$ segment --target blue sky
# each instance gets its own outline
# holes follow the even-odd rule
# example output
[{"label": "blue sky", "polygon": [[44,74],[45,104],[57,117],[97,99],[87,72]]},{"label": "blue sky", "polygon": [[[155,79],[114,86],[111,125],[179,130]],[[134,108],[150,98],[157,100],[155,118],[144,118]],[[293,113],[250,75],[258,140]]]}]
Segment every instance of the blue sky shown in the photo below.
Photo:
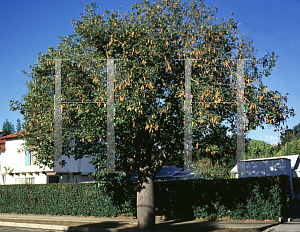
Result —
[{"label": "blue sky", "polygon": [[[71,24],[72,19],[80,19],[80,13],[84,13],[84,5],[95,1],[100,8],[96,12],[102,15],[106,9],[119,11],[122,5],[122,12],[130,11],[132,4],[141,2],[137,0],[115,0],[111,1],[101,0],[53,0],[49,1],[43,0],[29,0],[25,1],[11,0],[1,2],[2,11],[0,15],[0,91],[1,98],[0,103],[0,129],[7,118],[16,128],[16,121],[19,117],[23,122],[22,115],[18,112],[9,111],[8,100],[21,100],[23,95],[27,93],[26,83],[30,78],[22,74],[21,70],[25,70],[29,73],[28,65],[32,65],[37,62],[38,53],[46,53],[49,46],[56,47],[59,41],[58,36],[66,36],[74,33],[74,28]],[[239,22],[240,34],[245,33],[247,40],[254,40],[253,45],[258,51],[258,57],[274,51],[279,57],[276,67],[271,76],[263,78],[263,83],[267,85],[270,90],[277,90],[282,94],[291,93],[288,97],[288,108],[294,108],[296,116],[287,120],[288,127],[292,128],[300,122],[300,89],[299,80],[300,66],[299,62],[300,52],[299,44],[300,32],[299,28],[300,16],[299,12],[300,6],[300,0],[291,0],[287,1],[281,0],[253,0],[249,1],[233,0],[221,0],[219,6],[218,19],[230,17],[230,12],[234,12],[234,19]],[[258,129],[249,133],[248,138],[259,139],[272,144],[278,142],[279,132],[274,132],[273,126],[264,130]],[[206,0],[205,4],[211,6],[216,5],[217,1],[211,0]]]}]

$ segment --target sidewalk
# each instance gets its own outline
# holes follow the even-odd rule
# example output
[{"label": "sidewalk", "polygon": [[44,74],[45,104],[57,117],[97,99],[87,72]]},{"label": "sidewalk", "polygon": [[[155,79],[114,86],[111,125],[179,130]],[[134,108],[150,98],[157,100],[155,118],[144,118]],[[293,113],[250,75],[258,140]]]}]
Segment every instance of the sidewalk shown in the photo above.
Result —
[{"label": "sidewalk", "polygon": [[150,230],[139,230],[137,227],[137,219],[104,218],[89,217],[67,216],[34,215],[8,214],[0,214],[0,226],[7,226],[44,229],[59,231],[73,231],[96,232],[127,232],[146,231],[144,232],[159,231],[163,232],[172,231],[180,232],[211,231],[225,232],[234,231],[261,231],[278,224],[273,222],[247,222],[207,221],[194,220],[183,222],[168,221],[156,220],[156,226]]}]

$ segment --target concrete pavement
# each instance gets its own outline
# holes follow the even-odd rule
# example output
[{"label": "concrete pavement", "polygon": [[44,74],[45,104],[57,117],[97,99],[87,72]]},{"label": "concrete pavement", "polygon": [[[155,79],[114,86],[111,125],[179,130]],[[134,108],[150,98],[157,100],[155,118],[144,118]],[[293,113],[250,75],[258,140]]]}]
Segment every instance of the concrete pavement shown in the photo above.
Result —
[{"label": "concrete pavement", "polygon": [[[156,224],[155,227],[148,230],[139,230],[137,227],[137,219],[124,218],[103,218],[89,217],[67,216],[36,215],[6,214],[0,214],[0,226],[7,226],[27,228],[32,228],[59,231],[73,231],[96,232],[130,232],[145,231],[149,232],[154,231],[159,232],[176,231],[180,232],[211,231],[225,232],[234,231],[262,231],[279,224],[274,222],[262,222],[220,221],[215,221],[195,220],[183,222],[170,221],[156,220]],[[283,231],[289,231],[288,229]]]},{"label": "concrete pavement", "polygon": [[277,232],[281,231],[282,232],[299,232],[300,230],[300,220],[296,221],[297,220],[293,220],[293,221],[280,224],[270,227],[267,229],[262,231],[266,232],[270,232],[272,231]]},{"label": "concrete pavement", "polygon": [[0,226],[0,232],[58,232],[53,230],[38,229],[30,228],[14,227],[6,227]]}]

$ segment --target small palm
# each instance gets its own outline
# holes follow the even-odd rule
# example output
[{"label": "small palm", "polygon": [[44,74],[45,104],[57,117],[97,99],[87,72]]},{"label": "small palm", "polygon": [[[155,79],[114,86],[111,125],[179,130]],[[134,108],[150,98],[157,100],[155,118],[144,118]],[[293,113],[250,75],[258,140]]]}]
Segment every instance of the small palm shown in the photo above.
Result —
[{"label": "small palm", "polygon": [[14,170],[10,167],[3,167],[5,172],[5,173],[9,173],[13,171]]}]

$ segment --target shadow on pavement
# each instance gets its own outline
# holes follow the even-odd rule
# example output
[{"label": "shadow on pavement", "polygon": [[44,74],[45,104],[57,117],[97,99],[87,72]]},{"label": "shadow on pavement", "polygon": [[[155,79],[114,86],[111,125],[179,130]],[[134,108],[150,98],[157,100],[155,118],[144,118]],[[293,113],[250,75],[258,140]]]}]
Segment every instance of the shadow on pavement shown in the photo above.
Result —
[{"label": "shadow on pavement", "polygon": [[[87,227],[94,228],[101,228],[101,232],[110,231],[112,231],[109,229],[132,229],[136,227],[136,224],[130,224],[124,221],[125,222],[107,221],[103,221],[103,222],[96,223],[98,222],[88,223],[80,223],[80,225],[75,225],[73,226],[69,225],[69,227],[68,231],[79,231],[75,229],[78,228]],[[83,229],[82,231],[84,231]]]},{"label": "shadow on pavement", "polygon": [[294,194],[294,199],[292,205],[292,210],[291,215],[292,213],[292,218],[297,219],[299,219],[300,217],[300,189],[295,189],[294,192],[295,196]]},{"label": "shadow on pavement", "polygon": [[[201,221],[197,222],[193,221],[180,221],[176,222],[172,221],[170,222],[166,222],[158,223],[153,227],[145,230],[148,231],[157,231],[180,232],[195,232],[199,231],[208,232],[212,231],[225,232],[242,232],[262,231],[254,228],[233,228],[235,229],[227,228],[219,228],[217,223],[205,221]],[[133,224],[114,222],[102,222],[100,223],[89,223],[83,224],[79,226],[73,226],[67,231],[73,231],[81,227],[87,227],[102,228],[101,232],[112,231],[108,228],[121,229],[130,229],[144,231],[137,228],[137,224]]]}]

